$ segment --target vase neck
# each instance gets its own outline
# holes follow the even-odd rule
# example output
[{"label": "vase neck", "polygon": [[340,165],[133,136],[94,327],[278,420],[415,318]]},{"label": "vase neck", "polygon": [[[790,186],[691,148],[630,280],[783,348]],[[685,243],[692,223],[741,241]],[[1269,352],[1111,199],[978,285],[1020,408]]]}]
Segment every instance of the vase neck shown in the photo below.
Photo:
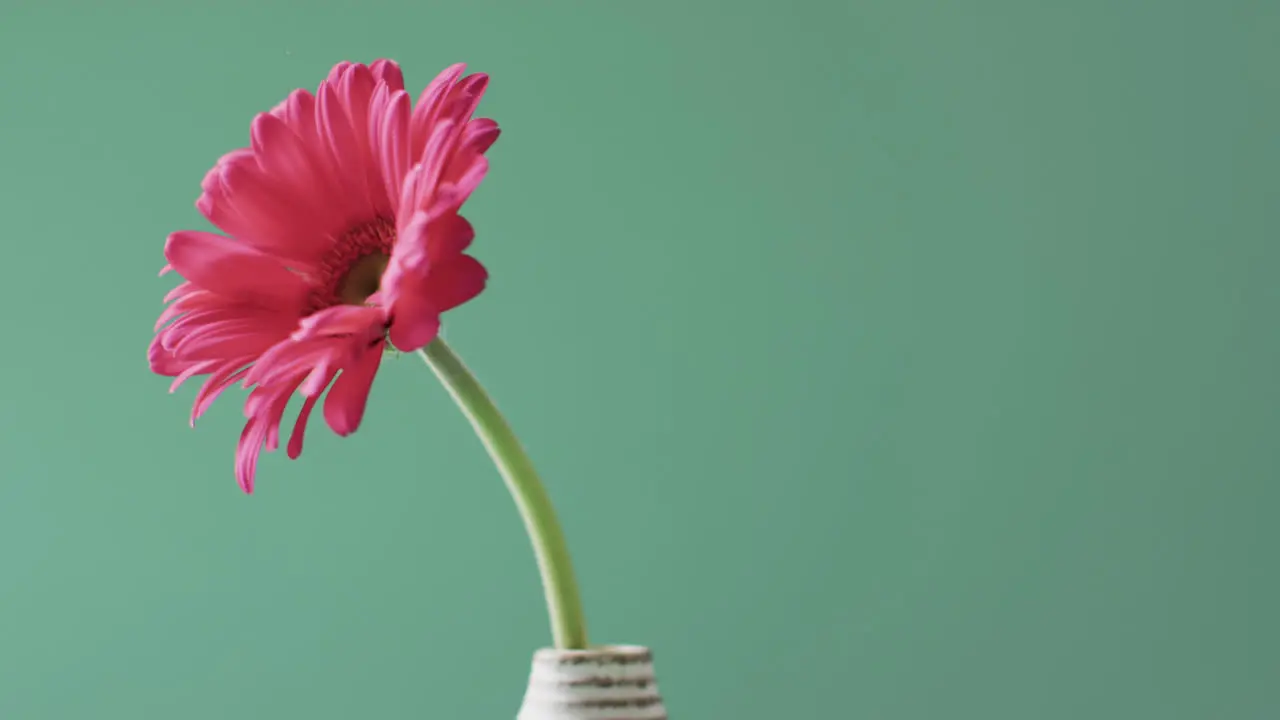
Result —
[{"label": "vase neck", "polygon": [[656,682],[652,653],[648,648],[633,646],[607,646],[588,650],[540,649],[534,655],[527,691],[517,720],[667,720],[667,713]]}]

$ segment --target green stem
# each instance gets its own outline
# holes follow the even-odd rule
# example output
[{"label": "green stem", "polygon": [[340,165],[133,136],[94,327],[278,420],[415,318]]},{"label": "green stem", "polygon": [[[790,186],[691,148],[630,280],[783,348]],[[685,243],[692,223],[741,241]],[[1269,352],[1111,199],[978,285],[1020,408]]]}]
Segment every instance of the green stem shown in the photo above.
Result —
[{"label": "green stem", "polygon": [[556,647],[562,649],[587,649],[586,626],[579,593],[563,531],[558,522],[550,499],[529,458],[502,414],[475,377],[442,338],[438,337],[418,352],[445,386],[471,423],[496,465],[515,501],[531,540],[540,572]]}]

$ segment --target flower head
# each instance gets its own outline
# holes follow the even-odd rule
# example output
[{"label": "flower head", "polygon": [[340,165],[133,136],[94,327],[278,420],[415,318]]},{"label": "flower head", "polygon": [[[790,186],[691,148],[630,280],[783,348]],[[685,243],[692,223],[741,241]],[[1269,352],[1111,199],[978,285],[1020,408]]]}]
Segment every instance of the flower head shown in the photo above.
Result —
[{"label": "flower head", "polygon": [[369,65],[339,62],[314,93],[296,89],[282,104],[252,120],[250,147],[228,152],[205,177],[197,208],[225,234],[184,230],[169,235],[164,250],[167,266],[185,280],[167,295],[148,354],[152,372],[174,378],[171,391],[195,376],[207,376],[192,407],[192,424],[224,390],[237,382],[250,389],[245,405],[246,422],[236,454],[236,478],[245,492],[252,492],[256,465],[261,449],[276,450],[286,405],[297,391],[305,398],[286,447],[290,459],[301,454],[305,425],[323,394],[323,418],[334,432],[344,437],[359,427],[373,380],[388,344],[406,352],[421,348],[438,335],[441,314],[476,296],[486,286],[487,270],[465,251],[475,235],[459,209],[487,173],[486,151],[500,134],[495,121],[472,117],[489,79],[481,73],[464,77],[461,63],[444,70],[412,104],[397,63],[381,59]]}]

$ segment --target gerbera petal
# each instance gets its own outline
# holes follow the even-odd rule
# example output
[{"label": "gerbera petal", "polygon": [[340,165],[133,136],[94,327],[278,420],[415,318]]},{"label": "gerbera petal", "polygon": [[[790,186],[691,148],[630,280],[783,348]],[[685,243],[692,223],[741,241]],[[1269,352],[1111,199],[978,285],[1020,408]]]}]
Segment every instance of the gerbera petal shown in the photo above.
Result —
[{"label": "gerbera petal", "polygon": [[470,171],[472,165],[479,159],[483,159],[483,153],[487,151],[500,135],[500,129],[494,121],[484,118],[468,121],[464,127],[456,148],[444,172],[443,181],[447,183],[457,183],[459,178]]},{"label": "gerbera petal", "polygon": [[164,345],[164,336],[156,335],[151,340],[148,347],[148,364],[151,371],[156,374],[168,377],[175,377],[192,365],[193,361],[177,359]]},{"label": "gerbera petal", "polygon": [[460,143],[463,151],[477,153],[484,153],[494,144],[500,135],[501,131],[497,122],[488,118],[477,118],[469,121],[464,130]]},{"label": "gerbera petal", "polygon": [[434,189],[442,177],[444,169],[452,157],[451,151],[460,133],[461,128],[460,124],[451,119],[441,119],[432,129],[420,159],[423,168],[422,176],[419,180],[419,188],[414,201],[413,209],[422,209],[429,203]]},{"label": "gerbera petal", "polygon": [[163,299],[164,304],[176,300],[201,291],[201,287],[189,281],[184,281],[166,294]]},{"label": "gerbera petal", "polygon": [[[183,295],[163,310],[154,326],[154,331],[159,332],[169,322],[180,316],[202,312],[209,312],[236,307],[227,298],[208,291],[201,290]],[[251,307],[246,304],[241,307]]]},{"label": "gerbera petal", "polygon": [[370,107],[374,91],[379,85],[370,67],[358,64],[352,66],[342,77],[339,90],[351,129],[351,139],[364,174],[364,186],[375,214],[382,215],[390,211],[388,196],[382,181],[382,174],[377,164],[377,155],[370,152],[369,130],[372,120],[381,121],[380,117],[371,116]]},{"label": "gerbera petal", "polygon": [[279,427],[288,404],[300,382],[300,378],[274,389],[269,400],[260,411],[261,415],[266,422],[268,430],[265,440],[265,450],[274,452],[279,446]]},{"label": "gerbera petal", "polygon": [[303,319],[291,338],[298,342],[325,337],[341,337],[354,335],[367,336],[380,333],[385,322],[385,311],[379,307],[348,305],[338,305],[315,313]]},{"label": "gerbera petal", "polygon": [[359,427],[365,410],[372,381],[379,367],[383,354],[383,343],[379,342],[361,355],[353,365],[343,370],[325,398],[323,411],[326,422],[335,433],[341,436],[349,435]]},{"label": "gerbera petal", "polygon": [[394,319],[389,331],[389,340],[401,352],[412,352],[425,346],[436,338],[441,326],[440,312],[427,296],[407,294],[396,304]]},{"label": "gerbera petal", "polygon": [[311,203],[298,199],[284,182],[267,174],[254,158],[223,163],[220,173],[222,207],[226,210],[227,222],[234,222],[238,230],[228,232],[241,241],[268,253],[296,263],[312,264],[318,251],[322,251],[329,234],[342,226],[336,225],[322,230],[311,221]]},{"label": "gerbera petal", "polygon": [[333,380],[338,368],[337,357],[321,358],[320,363],[316,365],[306,377],[300,388],[303,395],[309,399],[314,401]]},{"label": "gerbera petal", "polygon": [[250,137],[256,160],[265,172],[285,182],[292,188],[305,191],[314,180],[315,172],[309,153],[301,138],[289,127],[286,121],[272,114],[262,113],[255,117],[251,125]]},{"label": "gerbera petal", "polygon": [[292,310],[299,308],[308,289],[298,275],[290,271],[276,259],[219,235],[200,231],[180,231],[169,235],[164,251],[167,259],[184,277],[205,289],[264,307]]},{"label": "gerbera petal", "polygon": [[397,204],[397,233],[401,232],[404,226],[414,219],[419,209],[416,203],[420,193],[419,189],[425,170],[421,163],[415,163],[410,167],[403,180],[399,200]]},{"label": "gerbera petal", "polygon": [[327,84],[332,85],[338,83],[343,75],[354,63],[347,61],[340,61],[334,65],[324,82],[322,84]]},{"label": "gerbera petal", "polygon": [[373,62],[370,67],[375,78],[380,82],[386,85],[393,91],[401,91],[405,89],[403,75],[400,67],[395,61],[388,59],[380,59]]},{"label": "gerbera petal", "polygon": [[252,196],[236,197],[237,192],[251,193],[255,189],[253,178],[246,179],[242,177],[235,193],[229,185],[228,175],[244,176],[245,172],[260,172],[252,150],[243,148],[225,154],[206,175],[201,184],[202,193],[196,202],[197,209],[211,222],[226,233],[243,241],[270,249],[280,244],[279,236],[288,237],[288,228],[276,218],[276,207],[268,205],[265,212],[252,202]]},{"label": "gerbera petal", "polygon": [[487,269],[476,258],[463,254],[433,267],[429,276],[430,286],[427,295],[440,312],[448,311],[470,300],[483,291],[488,279]]},{"label": "gerbera petal", "polygon": [[482,155],[476,155],[469,158],[451,163],[433,200],[425,209],[434,216],[446,213],[456,213],[480,184],[487,173],[489,166],[487,158]]},{"label": "gerbera petal", "polygon": [[353,64],[344,73],[336,84],[339,90],[343,102],[351,117],[353,126],[362,126],[362,122],[355,122],[361,117],[356,113],[367,113],[370,99],[377,82],[370,67],[362,64]]},{"label": "gerbera petal", "polygon": [[368,194],[364,158],[335,84],[324,84],[319,88],[317,113],[319,134],[327,145],[336,175],[335,181],[346,201],[342,208],[344,220],[348,223],[358,222],[362,218],[371,218],[375,213]]},{"label": "gerbera petal", "polygon": [[334,354],[334,343],[330,340],[298,342],[290,338],[284,338],[261,353],[244,379],[244,385],[269,385],[291,376],[308,372]]},{"label": "gerbera petal", "polygon": [[464,120],[472,115],[482,99],[490,80],[489,76],[484,73],[477,73],[464,78],[451,90],[450,105],[445,108],[445,112],[451,113],[456,120]]},{"label": "gerbera petal", "polygon": [[298,415],[286,449],[287,455],[290,459],[296,459],[301,455],[306,427],[312,411],[319,398],[318,394],[307,396],[301,408]]},{"label": "gerbera petal", "polygon": [[177,376],[171,384],[169,390],[171,394],[175,392],[188,380],[197,375],[204,374],[209,372],[221,364],[222,360],[206,360],[194,364],[186,369]]},{"label": "gerbera petal", "polygon": [[194,428],[196,421],[206,412],[221,393],[233,385],[247,373],[249,369],[246,365],[253,358],[246,356],[226,361],[217,371],[213,372],[199,390],[193,403],[188,425]]},{"label": "gerbera petal", "polygon": [[383,279],[383,286],[390,291],[384,296],[392,303],[398,292],[396,288],[400,275],[405,273],[420,274],[427,272],[432,264],[437,263],[461,253],[468,247],[474,238],[474,229],[466,219],[454,212],[434,217],[425,212],[418,212],[399,234],[388,269]]},{"label": "gerbera petal", "polygon": [[400,230],[387,267],[383,274],[378,294],[380,303],[387,306],[394,306],[402,293],[414,277],[424,274],[423,264],[426,260],[426,232],[431,219],[424,213],[416,213],[411,221]]},{"label": "gerbera petal", "polygon": [[258,461],[267,432],[267,428],[264,422],[257,418],[252,418],[246,424],[241,435],[236,452],[235,473],[239,485],[245,493],[252,494],[254,487],[254,481]]},{"label": "gerbera petal", "polygon": [[375,115],[371,118],[370,133],[371,152],[376,155],[388,204],[388,210],[393,213],[399,213],[401,190],[410,166],[409,143],[409,118],[411,110],[408,92],[401,91],[395,92],[388,97],[385,113],[380,117]]},{"label": "gerbera petal", "polygon": [[447,68],[428,84],[419,97],[414,109],[411,120],[412,143],[410,149],[411,158],[420,158],[432,129],[435,124],[448,92],[462,74],[466,67],[465,63],[458,63]]},{"label": "gerbera petal", "polygon": [[[257,162],[265,174],[280,184],[282,202],[288,202],[294,224],[292,230],[295,236],[304,235],[320,240],[341,220],[332,213],[333,199],[324,181],[326,169],[317,159],[305,140],[283,120],[270,114],[259,114],[251,124],[251,140]],[[322,243],[313,243],[317,250],[323,249]]]},{"label": "gerbera petal", "polygon": [[425,275],[408,274],[403,276],[391,312],[394,319],[389,331],[389,337],[394,346],[405,353],[417,350],[435,339],[440,329],[440,314],[458,306],[476,296],[484,289],[489,274],[480,262],[468,255],[457,255],[431,267]]},{"label": "gerbera petal", "polygon": [[256,321],[247,319],[243,311],[232,309],[212,309],[212,310],[193,312],[185,315],[159,333],[163,336],[162,345],[171,352],[181,355],[181,348],[186,340],[194,336],[205,336],[224,332],[235,325],[246,325],[251,329],[256,327]]},{"label": "gerbera petal", "polygon": [[316,115],[316,98],[312,93],[304,89],[299,89],[290,94],[283,112],[276,115],[284,119],[290,130],[299,138],[316,173],[312,187],[331,204],[335,198],[332,177],[332,165],[321,143]]},{"label": "gerbera petal", "polygon": [[175,338],[170,349],[176,355],[182,357],[194,357],[208,347],[226,341],[265,335],[260,322],[253,318],[235,317],[230,319],[216,320],[205,323],[198,323],[183,329],[188,331],[168,334]]},{"label": "gerbera petal", "polygon": [[183,346],[182,355],[174,355],[186,361],[198,361],[208,359],[231,357],[238,357],[246,355],[257,356],[279,342],[280,336],[273,331],[265,329],[241,334],[198,338]]}]

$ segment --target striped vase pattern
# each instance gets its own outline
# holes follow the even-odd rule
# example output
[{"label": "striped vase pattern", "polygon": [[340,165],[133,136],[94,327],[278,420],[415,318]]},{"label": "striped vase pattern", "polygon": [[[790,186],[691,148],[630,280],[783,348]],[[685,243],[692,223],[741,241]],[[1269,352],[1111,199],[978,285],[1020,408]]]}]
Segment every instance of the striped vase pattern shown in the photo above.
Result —
[{"label": "striped vase pattern", "polygon": [[540,649],[534,655],[528,686],[517,720],[667,720],[668,716],[656,682],[652,652],[648,648],[637,646],[604,646],[587,650]]}]

